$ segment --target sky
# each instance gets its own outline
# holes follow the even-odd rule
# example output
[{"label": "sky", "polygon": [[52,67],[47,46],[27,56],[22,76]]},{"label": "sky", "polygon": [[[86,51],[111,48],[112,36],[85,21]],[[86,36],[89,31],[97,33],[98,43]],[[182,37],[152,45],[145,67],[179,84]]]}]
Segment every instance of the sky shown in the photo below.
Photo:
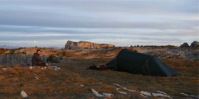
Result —
[{"label": "sky", "polygon": [[117,46],[152,45],[174,45],[178,46],[185,42],[190,44],[194,41],[199,41],[199,0],[0,0],[0,45],[16,46],[25,47],[35,47],[33,46],[48,47],[55,46],[60,47],[64,47],[68,40],[76,41],[88,41],[98,43],[104,43],[113,44]]}]

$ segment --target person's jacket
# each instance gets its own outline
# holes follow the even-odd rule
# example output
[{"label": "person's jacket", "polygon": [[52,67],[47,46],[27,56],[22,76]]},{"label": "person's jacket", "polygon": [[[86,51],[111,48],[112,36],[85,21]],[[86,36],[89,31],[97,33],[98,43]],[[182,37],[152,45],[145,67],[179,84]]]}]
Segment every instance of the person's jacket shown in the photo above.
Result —
[{"label": "person's jacket", "polygon": [[34,53],[33,57],[32,58],[32,66],[40,66],[40,64],[46,64],[37,53]]}]

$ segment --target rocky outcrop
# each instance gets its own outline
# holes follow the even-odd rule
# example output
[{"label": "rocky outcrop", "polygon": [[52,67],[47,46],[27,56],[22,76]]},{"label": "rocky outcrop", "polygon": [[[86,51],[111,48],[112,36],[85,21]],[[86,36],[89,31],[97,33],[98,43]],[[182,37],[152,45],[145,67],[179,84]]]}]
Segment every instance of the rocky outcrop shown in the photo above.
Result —
[{"label": "rocky outcrop", "polygon": [[[38,48],[19,48],[20,49],[0,49],[0,64],[19,64],[26,63],[32,65],[32,56],[36,51]],[[39,48],[40,49],[42,50],[42,57],[41,55],[42,60],[47,62],[49,60],[49,62],[56,62],[53,60],[57,60],[55,61],[57,62],[61,61],[61,58],[59,57],[62,57],[57,54],[61,52],[61,50],[59,49],[43,48]],[[49,59],[50,58],[52,58],[49,56],[53,56],[52,55],[56,57],[50,60]]]},{"label": "rocky outcrop", "polygon": [[116,45],[108,44],[101,44],[89,42],[88,41],[84,41],[74,42],[69,40],[69,42],[68,40],[65,46],[65,49],[93,49],[108,48],[114,48],[115,46]]},{"label": "rocky outcrop", "polygon": [[184,43],[181,45],[179,46],[183,48],[185,47],[189,47],[188,43],[184,42],[186,43]]},{"label": "rocky outcrop", "polygon": [[199,42],[198,41],[194,41],[191,43],[191,47],[199,47]]}]

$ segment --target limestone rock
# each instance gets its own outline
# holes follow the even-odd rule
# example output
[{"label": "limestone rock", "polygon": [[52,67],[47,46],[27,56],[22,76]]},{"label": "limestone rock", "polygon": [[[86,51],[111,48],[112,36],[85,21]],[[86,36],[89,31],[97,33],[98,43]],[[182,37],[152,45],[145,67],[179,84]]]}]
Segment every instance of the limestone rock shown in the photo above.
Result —
[{"label": "limestone rock", "polygon": [[78,47],[81,48],[93,48],[93,44],[90,42],[85,41],[81,41],[78,43]]},{"label": "limestone rock", "polygon": [[183,48],[185,47],[189,47],[188,43],[184,42],[186,43],[184,43],[181,45],[179,46]]},{"label": "limestone rock", "polygon": [[[35,52],[36,52],[37,48],[20,48],[18,49],[0,49],[1,53],[0,54],[0,64],[19,64],[26,63],[31,65],[32,63],[32,57]],[[54,54],[56,58],[58,56],[56,55],[62,51],[58,49],[46,48],[38,48],[42,50],[42,54],[41,59],[46,62],[47,62],[48,57],[53,54],[53,56]]]},{"label": "limestone rock", "polygon": [[[68,40],[65,46],[65,49],[70,49],[77,48],[78,44],[79,43],[75,42],[69,40],[69,42]],[[71,48],[72,47],[74,48]]]},{"label": "limestone rock", "polygon": [[194,41],[191,43],[191,47],[199,47],[199,42],[198,41]]},{"label": "limestone rock", "polygon": [[74,42],[69,40],[69,42],[68,40],[65,46],[65,49],[93,49],[108,48],[114,48],[115,46],[116,45],[108,44],[101,44],[89,42],[88,41],[84,41]]}]

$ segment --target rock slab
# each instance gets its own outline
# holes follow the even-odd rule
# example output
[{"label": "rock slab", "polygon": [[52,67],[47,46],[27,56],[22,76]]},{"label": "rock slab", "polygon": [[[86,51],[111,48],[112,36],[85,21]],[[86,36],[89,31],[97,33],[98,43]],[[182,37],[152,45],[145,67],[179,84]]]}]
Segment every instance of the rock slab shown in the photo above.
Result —
[{"label": "rock slab", "polygon": [[115,46],[116,45],[110,44],[102,44],[94,43],[86,41],[80,41],[78,42],[70,41],[71,40],[67,41],[67,43],[65,45],[65,49],[93,49],[108,48],[114,48]]}]

